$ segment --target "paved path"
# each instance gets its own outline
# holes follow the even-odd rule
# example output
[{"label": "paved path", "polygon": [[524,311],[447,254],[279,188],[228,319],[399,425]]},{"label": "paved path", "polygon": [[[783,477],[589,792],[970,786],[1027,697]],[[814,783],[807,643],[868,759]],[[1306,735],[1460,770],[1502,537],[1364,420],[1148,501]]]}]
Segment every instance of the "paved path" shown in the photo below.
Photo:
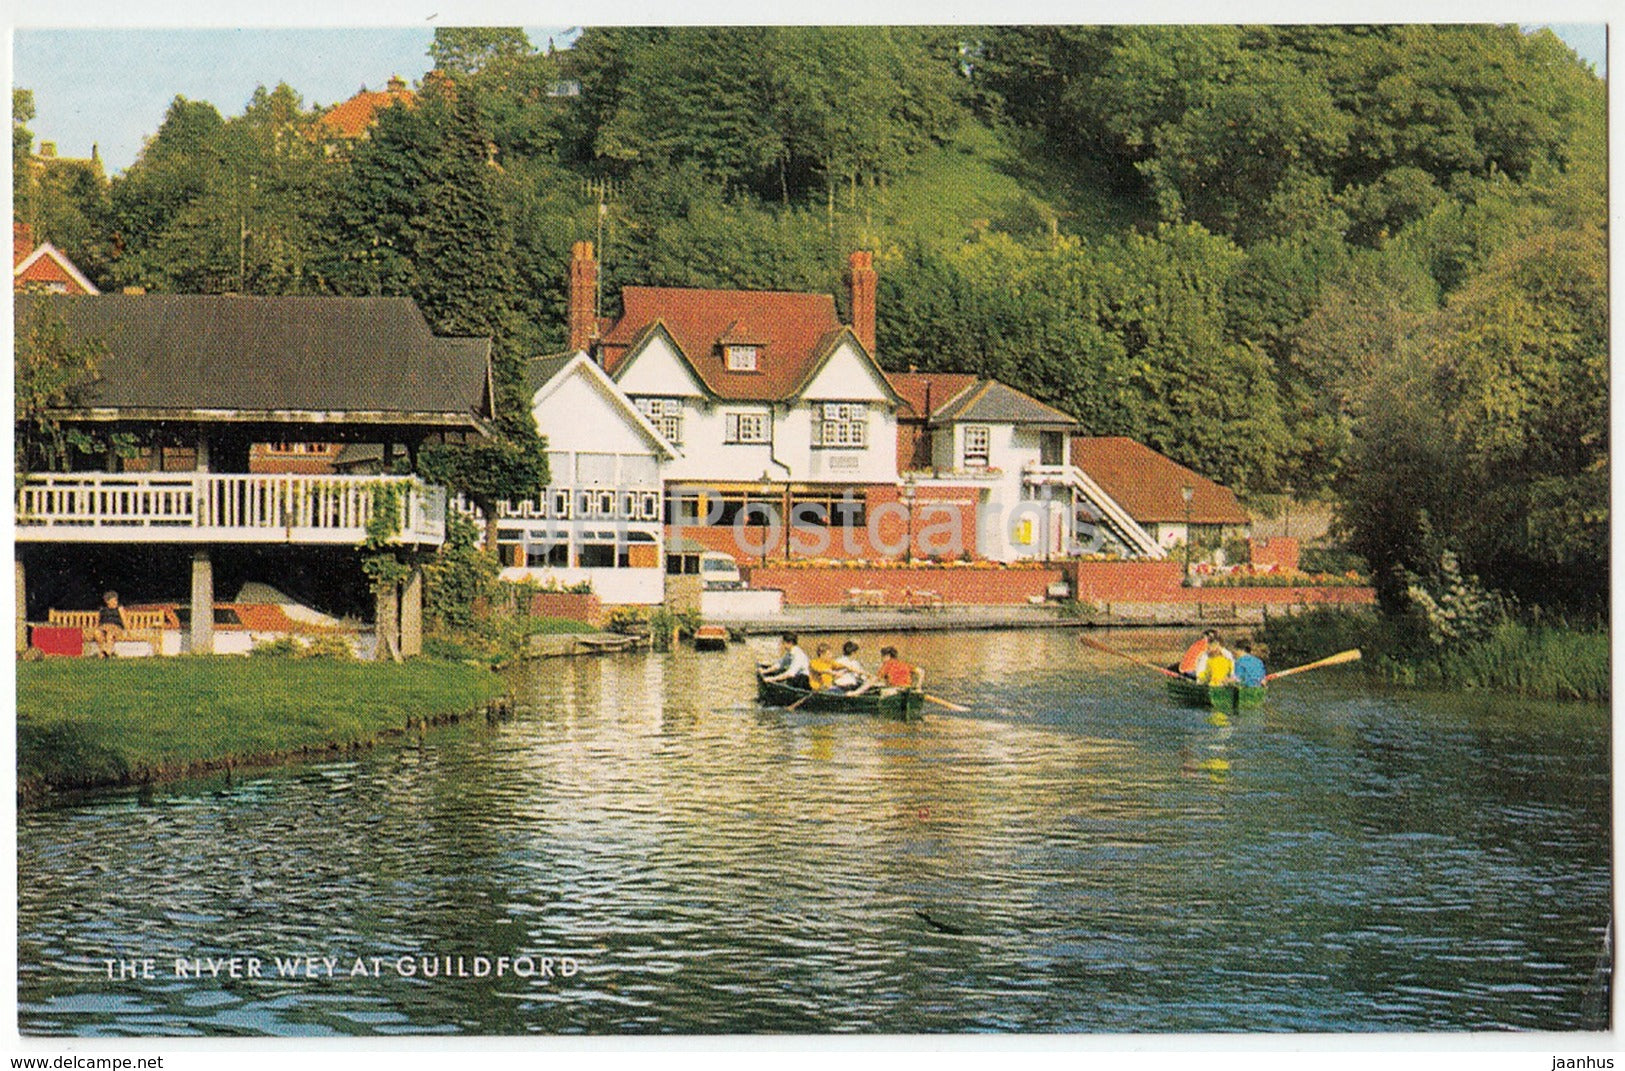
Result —
[{"label": "paved path", "polygon": [[[877,609],[847,609],[835,607],[790,607],[771,617],[744,618],[710,617],[706,623],[723,625],[753,635],[791,631],[817,633],[909,632],[1038,628],[1183,627],[1211,624],[1256,625],[1265,621],[1264,607],[1238,607],[1235,611],[1194,604],[1114,604],[1111,614],[1097,613],[1082,617],[1065,617],[1052,606],[954,606],[939,610]],[[1285,607],[1270,607],[1271,616],[1286,611]]]}]

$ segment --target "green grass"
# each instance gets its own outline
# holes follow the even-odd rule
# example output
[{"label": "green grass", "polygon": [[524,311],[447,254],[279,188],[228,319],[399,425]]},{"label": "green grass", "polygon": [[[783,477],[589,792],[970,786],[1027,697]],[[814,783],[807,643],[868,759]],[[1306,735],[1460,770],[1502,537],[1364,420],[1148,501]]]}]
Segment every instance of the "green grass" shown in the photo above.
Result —
[{"label": "green grass", "polygon": [[955,244],[970,236],[980,224],[998,226],[1001,220],[1035,217],[1055,218],[1063,232],[1093,236],[1116,232],[1146,215],[1146,207],[1114,195],[1104,177],[1086,168],[1068,167],[1026,150],[1012,139],[1020,137],[968,119],[956,129],[947,144],[914,158],[909,171],[876,194],[876,220],[893,238],[907,237],[933,244]]},{"label": "green grass", "polygon": [[443,718],[472,710],[503,694],[503,681],[485,669],[446,662],[414,661],[403,664],[217,657],[129,660],[56,660],[18,663],[18,783],[74,787],[151,779],[223,762],[274,757],[311,749],[368,743],[415,720]]},{"label": "green grass", "polygon": [[1268,649],[1272,665],[1293,665],[1352,647],[1362,648],[1365,667],[1394,683],[1462,690],[1485,690],[1531,698],[1607,701],[1611,696],[1610,641],[1607,630],[1507,621],[1500,624],[1484,639],[1439,653],[1422,650],[1404,627],[1369,610],[1322,609],[1270,620],[1257,635]]}]

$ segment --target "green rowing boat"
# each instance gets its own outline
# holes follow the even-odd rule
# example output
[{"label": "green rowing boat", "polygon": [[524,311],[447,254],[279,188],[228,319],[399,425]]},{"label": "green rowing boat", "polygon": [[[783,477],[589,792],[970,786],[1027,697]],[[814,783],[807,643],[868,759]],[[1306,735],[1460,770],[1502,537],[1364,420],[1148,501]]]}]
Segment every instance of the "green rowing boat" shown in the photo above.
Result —
[{"label": "green rowing boat", "polygon": [[1231,712],[1260,707],[1266,698],[1267,688],[1263,686],[1247,686],[1233,685],[1211,686],[1186,678],[1169,678],[1166,683],[1170,699],[1181,705],[1212,709],[1223,712]]},{"label": "green rowing boat", "polygon": [[758,676],[758,700],[767,706],[788,707],[799,703],[798,709],[817,711],[872,715],[912,721],[920,717],[924,694],[916,689],[876,691],[856,696],[809,691],[780,683],[767,681]]}]

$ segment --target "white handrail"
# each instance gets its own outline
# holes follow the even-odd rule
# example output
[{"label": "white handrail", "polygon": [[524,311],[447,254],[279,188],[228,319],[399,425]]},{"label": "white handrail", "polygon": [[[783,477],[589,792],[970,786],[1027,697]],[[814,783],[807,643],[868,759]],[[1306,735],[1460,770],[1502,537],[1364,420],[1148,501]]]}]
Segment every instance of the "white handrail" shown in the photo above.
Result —
[{"label": "white handrail", "polygon": [[152,473],[51,473],[26,476],[18,489],[18,528],[93,529],[108,537],[123,529],[139,540],[142,529],[154,537],[172,538],[191,528],[231,538],[232,533],[282,533],[287,540],[333,543],[361,541],[373,512],[375,487],[394,485],[403,487],[396,543],[440,543],[444,537],[446,498],[444,490],[410,476],[341,476],[277,474]]}]

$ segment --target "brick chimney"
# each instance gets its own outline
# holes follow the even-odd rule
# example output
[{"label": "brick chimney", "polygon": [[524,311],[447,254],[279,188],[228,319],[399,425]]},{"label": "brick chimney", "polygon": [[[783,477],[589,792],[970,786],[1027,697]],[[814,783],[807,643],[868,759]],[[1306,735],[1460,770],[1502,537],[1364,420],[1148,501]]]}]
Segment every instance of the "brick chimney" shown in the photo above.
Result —
[{"label": "brick chimney", "polygon": [[597,337],[596,293],[598,268],[592,242],[578,240],[572,247],[569,274],[568,311],[568,349],[572,352],[589,349]]},{"label": "brick chimney", "polygon": [[872,265],[872,253],[867,251],[855,251],[850,255],[847,276],[851,301],[851,325],[854,333],[865,348],[873,356],[875,351],[876,307],[877,276]]}]

